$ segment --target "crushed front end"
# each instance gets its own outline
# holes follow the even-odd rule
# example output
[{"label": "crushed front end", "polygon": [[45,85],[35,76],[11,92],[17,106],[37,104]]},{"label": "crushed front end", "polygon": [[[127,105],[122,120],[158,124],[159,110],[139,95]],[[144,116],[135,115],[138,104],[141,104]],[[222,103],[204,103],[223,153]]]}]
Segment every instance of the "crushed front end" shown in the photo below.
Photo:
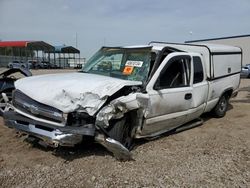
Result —
[{"label": "crushed front end", "polygon": [[10,110],[5,112],[3,116],[4,117],[5,125],[9,127],[25,133],[42,141],[42,143],[52,147],[65,146],[73,146],[82,142],[84,137],[93,137],[95,141],[106,147],[109,151],[113,153],[116,158],[120,160],[128,160],[132,159],[131,154],[127,148],[117,141],[111,138],[101,130],[97,130],[95,123],[95,118],[89,115],[85,112],[74,112],[66,114],[59,110],[55,108],[38,102],[32,99],[20,91],[16,89],[13,93],[13,97],[12,104],[8,104]]},{"label": "crushed front end", "polygon": [[11,128],[14,128],[41,139],[48,144],[55,147],[60,146],[73,146],[81,142],[83,136],[94,136],[95,134],[94,118],[85,113],[73,113],[65,114],[61,111],[55,108],[38,102],[32,99],[20,91],[16,89],[13,93],[13,97],[12,104],[10,108],[11,110],[4,113],[4,117],[5,125]]}]

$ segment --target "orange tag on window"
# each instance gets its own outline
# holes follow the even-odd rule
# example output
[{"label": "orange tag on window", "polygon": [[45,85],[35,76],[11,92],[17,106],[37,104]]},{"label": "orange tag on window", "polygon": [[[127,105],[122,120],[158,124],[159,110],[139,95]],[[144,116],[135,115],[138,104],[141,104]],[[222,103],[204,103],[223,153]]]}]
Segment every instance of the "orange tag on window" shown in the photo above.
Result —
[{"label": "orange tag on window", "polygon": [[124,71],[123,69],[123,74],[126,75],[131,75],[133,71],[134,67],[130,66],[125,66]]}]

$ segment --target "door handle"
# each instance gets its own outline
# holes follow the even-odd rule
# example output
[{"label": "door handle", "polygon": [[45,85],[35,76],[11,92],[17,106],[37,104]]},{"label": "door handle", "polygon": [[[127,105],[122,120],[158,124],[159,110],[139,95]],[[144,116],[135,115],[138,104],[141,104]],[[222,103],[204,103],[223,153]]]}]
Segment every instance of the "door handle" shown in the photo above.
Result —
[{"label": "door handle", "polygon": [[188,100],[192,98],[192,94],[191,93],[187,93],[186,95],[185,93],[185,100]]}]

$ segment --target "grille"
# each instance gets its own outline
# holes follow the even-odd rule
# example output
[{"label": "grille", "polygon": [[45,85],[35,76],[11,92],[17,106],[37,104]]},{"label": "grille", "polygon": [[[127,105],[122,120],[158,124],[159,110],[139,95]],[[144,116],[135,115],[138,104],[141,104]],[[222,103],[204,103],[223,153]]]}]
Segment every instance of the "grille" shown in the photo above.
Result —
[{"label": "grille", "polygon": [[20,91],[19,90],[15,90],[13,94],[13,105],[18,109],[26,113],[34,116],[40,118],[52,121],[59,123],[61,123],[65,122],[65,120],[61,111],[55,108],[38,102],[29,97]]}]

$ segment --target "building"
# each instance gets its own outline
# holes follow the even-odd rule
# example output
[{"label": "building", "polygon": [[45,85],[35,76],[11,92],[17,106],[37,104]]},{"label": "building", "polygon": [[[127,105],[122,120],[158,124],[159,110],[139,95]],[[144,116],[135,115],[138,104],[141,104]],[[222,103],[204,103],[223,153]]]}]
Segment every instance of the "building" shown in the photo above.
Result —
[{"label": "building", "polygon": [[242,63],[243,65],[250,64],[250,35],[241,35],[237,36],[234,36],[218,38],[205,39],[199,40],[186,41],[185,43],[209,43],[220,44],[227,45],[236,46],[241,48],[243,53],[243,59]]}]

